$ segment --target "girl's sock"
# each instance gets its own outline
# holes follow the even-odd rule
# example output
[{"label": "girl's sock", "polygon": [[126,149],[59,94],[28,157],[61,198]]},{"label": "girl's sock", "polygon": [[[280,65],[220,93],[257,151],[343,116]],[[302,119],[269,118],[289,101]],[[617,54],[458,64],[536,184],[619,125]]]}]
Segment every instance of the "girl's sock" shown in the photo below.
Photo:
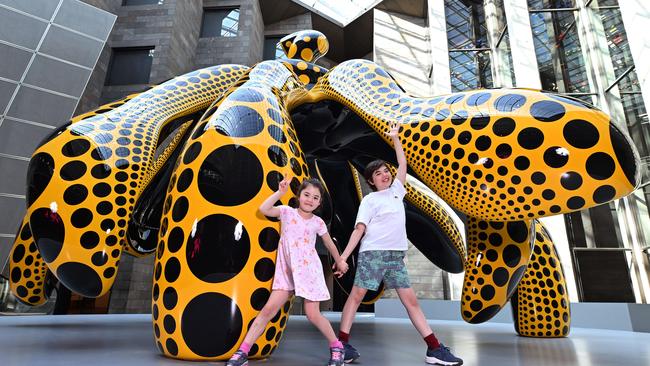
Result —
[{"label": "girl's sock", "polygon": [[340,340],[335,340],[337,341],[330,342],[329,347],[332,348],[344,348],[344,347],[342,343]]},{"label": "girl's sock", "polygon": [[251,345],[245,342],[244,342],[240,345],[239,349],[248,354],[251,348]]},{"label": "girl's sock", "polygon": [[349,343],[349,334],[340,330],[339,333],[339,337],[338,337],[340,341],[345,343]]},{"label": "girl's sock", "polygon": [[434,334],[435,333],[432,333],[426,337],[424,337],[424,339],[430,349],[435,349],[439,347],[440,345],[439,341],[437,339]]}]

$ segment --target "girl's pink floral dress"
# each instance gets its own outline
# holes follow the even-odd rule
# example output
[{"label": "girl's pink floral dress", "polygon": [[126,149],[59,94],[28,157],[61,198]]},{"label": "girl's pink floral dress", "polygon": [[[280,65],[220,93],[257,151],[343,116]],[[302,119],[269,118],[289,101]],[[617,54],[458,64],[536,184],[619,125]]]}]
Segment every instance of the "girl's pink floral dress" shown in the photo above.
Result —
[{"label": "girl's pink floral dress", "polygon": [[274,280],[272,290],[282,290],[295,291],[295,295],[313,301],[324,301],[330,298],[324,277],[321,261],[315,248],[316,234],[321,236],[327,233],[326,225],[320,217],[314,215],[309,219],[305,219],[299,215],[298,210],[287,206],[280,206],[281,236],[278,248]]}]

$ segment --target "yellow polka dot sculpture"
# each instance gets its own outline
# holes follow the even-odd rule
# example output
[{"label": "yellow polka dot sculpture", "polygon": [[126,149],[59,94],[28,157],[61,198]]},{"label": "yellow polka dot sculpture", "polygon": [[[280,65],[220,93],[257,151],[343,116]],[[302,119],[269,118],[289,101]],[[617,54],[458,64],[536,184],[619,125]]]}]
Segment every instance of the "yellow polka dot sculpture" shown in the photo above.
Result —
[{"label": "yellow polka dot sculpture", "polygon": [[[409,97],[382,67],[369,60],[348,60],[328,70],[314,63],[330,48],[324,34],[311,30],[291,34],[280,41],[287,58],[247,66],[221,65],[195,71],[72,119],[45,139],[32,155],[27,174],[27,210],[10,255],[10,289],[24,304],[37,305],[46,301],[53,286],[63,286],[86,297],[99,297],[111,290],[122,254],[155,256],[152,312],[155,341],[163,355],[186,360],[224,360],[230,357],[271,292],[280,223],[260,215],[257,209],[286,173],[292,177],[291,191],[277,203],[288,204],[302,179],[319,176],[328,188],[321,214],[341,246],[346,243],[354,223],[361,190],[357,174],[369,161],[380,158],[394,164],[394,154],[386,135],[392,120],[401,124],[399,136],[406,151],[410,175],[418,184],[407,186],[406,209],[408,238],[428,258],[445,271],[465,273],[461,314],[468,322],[479,323],[492,317],[511,299],[519,334],[536,337],[567,336],[570,323],[569,303],[562,269],[552,240],[537,218],[585,209],[625,196],[638,186],[640,179],[639,157],[629,137],[605,113],[579,100],[562,95],[526,89],[477,90],[427,98]],[[277,347],[285,328],[290,307],[287,302],[250,351],[253,358],[267,357]],[[467,217],[466,244],[449,214],[423,186]],[[339,284],[349,289],[351,277]],[[376,293],[366,300],[376,301]]]}]

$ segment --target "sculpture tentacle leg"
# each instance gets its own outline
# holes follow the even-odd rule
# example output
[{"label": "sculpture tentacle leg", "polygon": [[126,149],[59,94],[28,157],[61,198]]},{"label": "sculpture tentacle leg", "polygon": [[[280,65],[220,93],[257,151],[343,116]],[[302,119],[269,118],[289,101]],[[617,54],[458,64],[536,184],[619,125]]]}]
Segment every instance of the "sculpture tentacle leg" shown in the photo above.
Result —
[{"label": "sculpture tentacle leg", "polygon": [[533,337],[563,337],[568,335],[570,330],[570,304],[563,269],[554,244],[550,236],[542,223],[536,220],[535,246],[528,267],[524,275],[511,299],[511,303],[515,328],[519,335]]},{"label": "sculpture tentacle leg", "polygon": [[9,266],[10,274],[9,278],[11,291],[18,300],[27,305],[36,306],[44,304],[48,299],[52,289],[51,284],[47,279],[48,273],[48,269],[38,252],[32,236],[27,217],[25,217],[16,236],[12,249],[9,256]]},{"label": "sculpture tentacle leg", "polygon": [[246,67],[234,65],[222,65],[196,71],[173,79],[131,98],[125,103],[114,103],[74,119],[70,125],[58,130],[38,147],[30,162],[28,170],[27,215],[38,250],[52,272],[68,289],[87,297],[97,297],[106,293],[112,285],[125,241],[127,224],[135,204],[148,183],[146,179],[159,167],[155,164],[156,148],[165,126],[179,118],[205,109],[245,71]]},{"label": "sculpture tentacle leg", "polygon": [[503,308],[512,295],[524,274],[530,259],[535,238],[531,221],[499,222],[489,222],[473,218],[468,218],[467,227],[468,256],[465,267],[465,278],[462,292],[461,309],[463,319],[470,323],[481,323],[491,318]]},{"label": "sculpture tentacle leg", "polygon": [[[294,127],[285,109],[283,95],[288,91],[303,87],[288,69],[279,62],[267,61],[254,66],[224,97],[210,107],[183,147],[169,185],[163,211],[158,252],[154,274],[153,305],[154,330],[158,347],[166,356],[192,360],[223,360],[229,358],[243,339],[249,325],[263,307],[270,294],[280,231],[278,219],[269,220],[258,212],[259,205],[276,190],[284,172],[292,177],[291,190],[281,201],[285,205],[296,192],[299,184],[309,173]],[[269,323],[251,356],[266,357],[275,349],[281,337],[287,318],[288,306]]]}]

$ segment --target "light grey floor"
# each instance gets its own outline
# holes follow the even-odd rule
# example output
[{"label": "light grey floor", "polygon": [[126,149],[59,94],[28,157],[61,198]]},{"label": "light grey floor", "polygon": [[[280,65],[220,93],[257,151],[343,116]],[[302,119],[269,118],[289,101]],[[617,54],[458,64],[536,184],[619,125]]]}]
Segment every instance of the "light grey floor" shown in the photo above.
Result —
[{"label": "light grey floor", "polygon": [[[0,316],[0,365],[89,365],[94,366],[111,365],[179,365],[224,364],[188,362],[167,359],[160,355],[154,344],[149,315],[75,315],[71,316]],[[530,339],[516,336],[511,325],[494,323],[475,325],[452,321],[430,321],[437,336],[465,361],[465,365],[524,365],[528,366],[545,365],[650,365],[650,334],[574,328],[567,339]],[[425,344],[407,320],[366,317],[359,317],[353,329],[351,341],[363,354],[358,365],[423,365]],[[287,330],[279,348],[269,360],[251,362],[251,366],[273,366],[324,365],[328,357],[326,342],[304,317],[295,316],[290,318]],[[338,314],[328,314],[337,330]]]}]

